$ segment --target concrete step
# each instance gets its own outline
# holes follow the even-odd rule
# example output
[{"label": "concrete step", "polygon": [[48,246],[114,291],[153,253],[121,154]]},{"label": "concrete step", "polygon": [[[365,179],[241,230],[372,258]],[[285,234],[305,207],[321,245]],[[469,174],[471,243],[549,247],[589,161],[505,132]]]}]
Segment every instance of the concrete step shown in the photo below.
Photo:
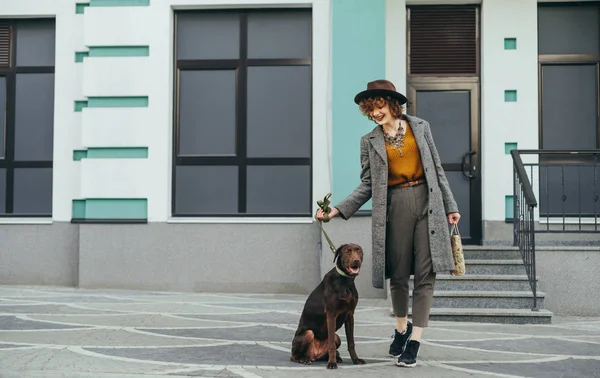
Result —
[{"label": "concrete step", "polygon": [[467,274],[471,275],[475,274],[476,275],[488,274],[495,275],[503,274],[516,275],[521,275],[526,274],[525,268],[522,260],[520,259],[515,260],[507,259],[493,260],[495,259],[473,259],[471,260],[465,260]]},{"label": "concrete step", "polygon": [[475,259],[479,260],[483,259],[502,260],[500,259],[518,260],[522,260],[521,255],[517,247],[503,246],[463,246],[463,250],[465,258],[465,260],[471,260]]},{"label": "concrete step", "polygon": [[[531,287],[526,274],[520,275],[499,274],[499,275],[484,274],[480,275],[468,273],[460,277],[455,277],[450,275],[440,274],[437,275],[435,285],[435,291],[443,291],[447,290],[454,291],[530,291]],[[409,286],[412,291],[414,285],[412,278],[409,282]]]},{"label": "concrete step", "polygon": [[[446,291],[434,291],[434,298],[432,308],[476,308],[499,309],[531,309],[533,306],[533,294],[529,291]],[[538,291],[537,300],[537,308],[544,308],[545,293]]]},{"label": "concrete step", "polygon": [[[469,308],[431,308],[430,320],[435,321],[475,322],[503,323],[508,324],[550,324],[552,319],[552,312],[541,308],[537,312],[530,309],[491,309]],[[409,314],[412,314],[412,309],[409,309]]]}]

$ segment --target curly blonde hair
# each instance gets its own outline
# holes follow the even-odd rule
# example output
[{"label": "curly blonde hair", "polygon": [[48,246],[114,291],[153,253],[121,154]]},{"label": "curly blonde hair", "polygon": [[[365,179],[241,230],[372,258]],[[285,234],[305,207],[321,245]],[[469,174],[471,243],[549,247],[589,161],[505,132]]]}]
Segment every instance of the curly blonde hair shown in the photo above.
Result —
[{"label": "curly blonde hair", "polygon": [[403,108],[398,100],[389,96],[384,97],[370,97],[362,99],[359,103],[359,107],[362,114],[366,116],[369,120],[374,121],[370,114],[373,110],[381,108],[388,105],[391,113],[393,117],[397,119],[401,119],[403,114]]}]

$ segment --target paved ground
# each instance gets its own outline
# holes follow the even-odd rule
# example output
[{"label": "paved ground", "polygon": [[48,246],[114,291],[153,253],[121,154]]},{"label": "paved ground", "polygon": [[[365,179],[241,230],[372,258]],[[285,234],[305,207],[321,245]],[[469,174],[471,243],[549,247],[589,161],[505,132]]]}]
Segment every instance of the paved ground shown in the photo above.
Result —
[{"label": "paved ground", "polygon": [[421,349],[419,365],[413,369],[398,368],[386,354],[393,329],[393,319],[389,317],[387,304],[380,300],[361,300],[356,318],[357,352],[369,364],[360,366],[352,365],[347,355],[344,332],[340,332],[344,362],[337,371],[327,371],[323,362],[307,367],[289,362],[290,344],[306,296],[294,295],[231,295],[93,290],[30,287],[0,286],[0,377],[154,377],[158,376],[243,377],[325,377],[329,376],[370,377],[404,376],[409,377],[600,377],[600,318],[555,318],[553,325],[504,325],[433,322],[428,330]]}]

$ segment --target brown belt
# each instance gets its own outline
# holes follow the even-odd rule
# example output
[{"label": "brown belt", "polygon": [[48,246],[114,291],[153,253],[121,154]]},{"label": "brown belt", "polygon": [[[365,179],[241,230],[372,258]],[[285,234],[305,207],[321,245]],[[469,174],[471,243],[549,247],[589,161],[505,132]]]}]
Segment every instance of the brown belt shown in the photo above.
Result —
[{"label": "brown belt", "polygon": [[400,187],[408,187],[417,186],[422,184],[426,182],[425,181],[424,179],[420,179],[418,180],[405,182],[397,185]]}]

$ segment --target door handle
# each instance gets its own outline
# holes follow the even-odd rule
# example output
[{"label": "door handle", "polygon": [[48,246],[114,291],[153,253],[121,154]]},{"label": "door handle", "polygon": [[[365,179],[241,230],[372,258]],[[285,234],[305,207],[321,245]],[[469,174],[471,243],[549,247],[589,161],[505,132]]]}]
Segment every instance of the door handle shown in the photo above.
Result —
[{"label": "door handle", "polygon": [[462,172],[464,176],[470,179],[476,178],[475,177],[475,176],[471,174],[471,170],[476,170],[476,167],[473,167],[473,169],[469,168],[466,168],[471,166],[470,162],[468,163],[467,164],[467,159],[471,157],[477,153],[474,151],[469,151],[463,155],[462,164]]}]

